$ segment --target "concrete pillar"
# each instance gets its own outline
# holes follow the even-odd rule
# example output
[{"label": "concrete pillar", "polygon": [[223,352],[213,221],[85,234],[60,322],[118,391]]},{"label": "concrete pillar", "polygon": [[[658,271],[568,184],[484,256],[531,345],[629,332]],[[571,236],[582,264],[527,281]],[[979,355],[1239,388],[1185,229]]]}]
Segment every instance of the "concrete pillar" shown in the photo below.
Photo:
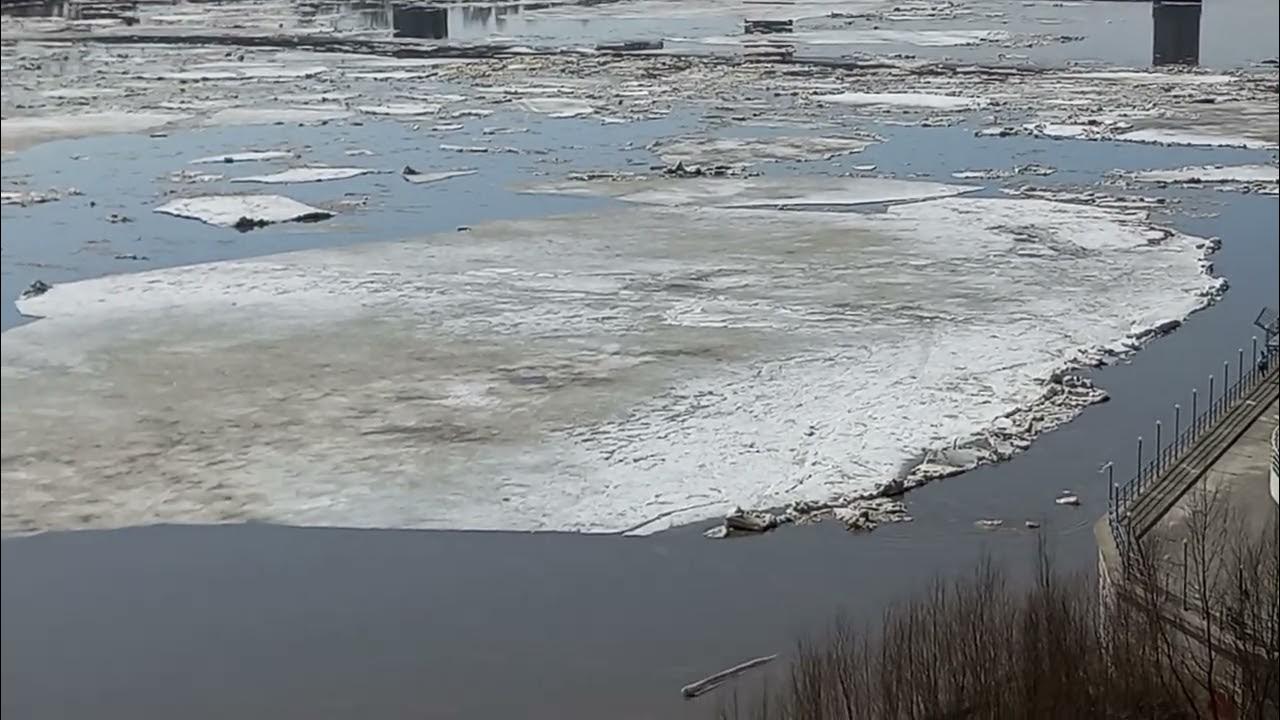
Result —
[{"label": "concrete pillar", "polygon": [[394,36],[399,37],[426,39],[443,39],[448,37],[447,8],[422,5],[404,5],[398,4],[393,7],[393,18]]},{"label": "concrete pillar", "polygon": [[1176,2],[1165,2],[1161,0],[1154,0],[1152,7],[1153,21],[1153,46],[1152,65],[1157,66],[1174,64],[1183,65],[1197,65],[1199,61],[1199,43],[1201,8],[1200,0],[1180,0]]}]

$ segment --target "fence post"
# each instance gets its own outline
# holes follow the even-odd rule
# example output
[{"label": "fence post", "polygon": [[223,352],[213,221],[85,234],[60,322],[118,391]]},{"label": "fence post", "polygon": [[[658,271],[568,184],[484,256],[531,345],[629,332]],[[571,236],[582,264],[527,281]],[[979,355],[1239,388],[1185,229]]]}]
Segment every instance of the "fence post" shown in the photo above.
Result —
[{"label": "fence post", "polygon": [[1206,419],[1207,422],[1212,422],[1214,413],[1214,375],[1209,375],[1209,395],[1208,400],[1209,404],[1207,408]]},{"label": "fence post", "polygon": [[[1244,375],[1244,352],[1243,348],[1238,348],[1238,364],[1237,383],[1243,383]],[[1243,385],[1237,394],[1238,396],[1242,394],[1244,390]]]},{"label": "fence post", "polygon": [[1175,434],[1173,442],[1174,448],[1173,454],[1175,457],[1179,454],[1180,438],[1181,440],[1180,429],[1180,404],[1174,404],[1175,416]]},{"label": "fence post", "polygon": [[1155,476],[1160,473],[1162,465],[1162,423],[1158,419],[1155,424],[1155,439],[1156,443],[1155,448],[1156,452],[1155,463]]},{"label": "fence post", "polygon": [[1256,336],[1252,336],[1252,345],[1251,360],[1252,368],[1255,372],[1257,370],[1258,356],[1257,348],[1258,340]]},{"label": "fence post", "polygon": [[1192,417],[1191,424],[1192,430],[1190,440],[1194,441],[1198,433],[1198,389],[1194,388],[1192,390]]},{"label": "fence post", "polygon": [[1143,439],[1140,435],[1137,439],[1137,484],[1138,490],[1140,493],[1143,483],[1143,465],[1142,461],[1143,449]]},{"label": "fence post", "polygon": [[1223,390],[1224,390],[1222,403],[1224,411],[1230,403],[1230,398],[1232,394],[1232,387],[1229,378],[1229,362],[1224,360],[1223,367],[1224,371]]}]

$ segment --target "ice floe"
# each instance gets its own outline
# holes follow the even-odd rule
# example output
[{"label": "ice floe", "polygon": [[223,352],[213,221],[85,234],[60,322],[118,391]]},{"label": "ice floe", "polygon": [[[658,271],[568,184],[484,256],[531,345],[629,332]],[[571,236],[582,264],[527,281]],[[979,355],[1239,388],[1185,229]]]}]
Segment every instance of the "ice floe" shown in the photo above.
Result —
[{"label": "ice floe", "polygon": [[292,168],[275,173],[264,175],[245,176],[232,178],[230,182],[239,183],[282,184],[316,182],[347,179],[380,171],[371,168],[315,166]]},{"label": "ice floe", "polygon": [[188,162],[192,164],[238,163],[245,162],[259,162],[286,159],[297,157],[292,151],[278,150],[249,150],[197,158]]},{"label": "ice floe", "polygon": [[[5,531],[255,519],[300,524],[647,533],[678,523],[776,507],[794,517],[846,508],[915,483],[1009,456],[1099,396],[1088,383],[1061,371],[1127,349],[1210,301],[1218,284],[1204,273],[1205,241],[1152,226],[1146,213],[1035,200],[954,196],[890,207],[881,213],[799,212],[635,205],[593,214],[491,223],[433,237],[109,276],[61,285],[17,302],[24,313],[44,317],[3,335]],[[317,211],[279,197],[176,200],[164,209],[225,225],[253,215],[283,220]],[[839,511],[840,521],[861,523],[863,513]]]},{"label": "ice floe", "polygon": [[775,208],[824,206],[829,207],[905,202],[939,198],[981,190],[980,186],[943,184],[930,182],[866,177],[830,178],[805,177],[783,178],[754,177],[746,178],[694,178],[676,179],[621,178],[606,182],[572,180],[535,186],[529,192],[585,196],[605,195],[633,203],[672,206],[697,206],[731,208]]},{"label": "ice floe", "polygon": [[402,173],[402,177],[408,182],[416,184],[430,184],[454,178],[467,176],[475,174],[477,171],[473,169],[461,170],[430,172],[406,172]]},{"label": "ice floe", "polygon": [[334,212],[311,206],[280,195],[218,195],[177,199],[155,208],[155,212],[186,218],[199,220],[208,224],[246,229],[263,225],[284,222],[317,220],[333,216]]},{"label": "ice floe", "polygon": [[724,165],[743,166],[765,161],[801,161],[829,159],[841,155],[860,152],[881,139],[871,135],[826,137],[785,136],[761,138],[707,137],[683,137],[655,142],[650,147],[665,163],[672,164],[679,162],[688,165]]},{"label": "ice floe", "polygon": [[1229,166],[1220,165],[1204,166],[1190,166],[1166,170],[1149,170],[1125,173],[1121,173],[1122,176],[1133,181],[1146,183],[1168,183],[1205,184],[1228,183],[1266,183],[1275,184],[1280,181],[1280,169],[1272,165],[1253,164]]},{"label": "ice floe", "polygon": [[520,108],[530,112],[544,114],[553,118],[569,118],[580,117],[593,114],[596,109],[589,104],[573,98],[537,97],[520,100],[517,104]]},{"label": "ice floe", "polygon": [[981,98],[915,92],[891,93],[848,92],[844,93],[814,96],[814,99],[825,103],[863,107],[938,110],[970,110],[984,107],[988,102]]},{"label": "ice floe", "polygon": [[150,130],[185,119],[188,115],[173,113],[106,111],[67,115],[25,116],[6,117],[0,125],[0,134],[5,148],[21,148],[38,142],[111,133],[134,133]]}]

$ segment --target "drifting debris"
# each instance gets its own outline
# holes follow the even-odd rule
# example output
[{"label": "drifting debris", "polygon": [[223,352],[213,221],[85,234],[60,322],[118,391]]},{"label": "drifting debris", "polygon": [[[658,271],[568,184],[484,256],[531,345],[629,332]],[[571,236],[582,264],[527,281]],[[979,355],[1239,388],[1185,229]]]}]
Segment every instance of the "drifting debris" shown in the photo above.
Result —
[{"label": "drifting debris", "polygon": [[716,673],[694,683],[689,684],[681,688],[682,695],[686,698],[694,698],[713,689],[729,679],[748,670],[768,663],[777,658],[777,654],[752,659]]},{"label": "drifting debris", "polygon": [[980,529],[987,530],[993,530],[998,529],[1003,526],[1004,521],[1000,519],[982,519],[975,521],[974,525]]},{"label": "drifting debris", "polygon": [[50,290],[52,286],[44,281],[37,279],[30,284],[21,294],[22,299],[36,297],[44,294]]},{"label": "drifting debris", "polygon": [[1028,529],[1037,529],[1041,527],[1041,523],[1037,521],[1031,520],[1026,520],[1024,523],[1024,527]]},{"label": "drifting debris", "polygon": [[1055,498],[1055,504],[1062,506],[1080,506],[1080,499],[1075,494],[1067,493]]},{"label": "drifting debris", "polygon": [[135,221],[130,217],[129,216],[117,213],[111,213],[107,219],[109,223],[116,224],[131,223]]}]

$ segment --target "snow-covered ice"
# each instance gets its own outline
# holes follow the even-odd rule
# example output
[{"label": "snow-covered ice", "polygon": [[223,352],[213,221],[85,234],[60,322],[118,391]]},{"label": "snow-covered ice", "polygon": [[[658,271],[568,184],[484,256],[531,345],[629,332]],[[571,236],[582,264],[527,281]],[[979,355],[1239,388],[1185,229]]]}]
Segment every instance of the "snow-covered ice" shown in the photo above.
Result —
[{"label": "snow-covered ice", "polygon": [[253,150],[228,153],[220,155],[202,157],[191,160],[189,164],[205,164],[251,162],[259,162],[293,158],[295,154],[290,151],[278,150],[267,150],[261,151]]},{"label": "snow-covered ice", "polygon": [[880,93],[848,92],[844,93],[815,96],[815,100],[826,103],[866,107],[937,110],[967,110],[976,109],[986,106],[987,101],[981,98],[925,93]]},{"label": "snow-covered ice", "polygon": [[1227,133],[1221,133],[1173,128],[1144,128],[1123,133],[1116,136],[1117,140],[1158,144],[1221,147],[1232,147],[1263,150],[1277,148],[1276,143],[1259,138]]},{"label": "snow-covered ice", "polygon": [[4,531],[9,532],[161,522],[269,521],[347,526],[648,532],[730,510],[859,497],[884,486],[926,449],[959,447],[987,427],[1031,437],[1045,428],[1029,410],[1047,394],[1046,377],[1203,306],[1215,282],[1204,274],[1201,239],[1151,228],[1145,213],[1034,200],[959,196],[900,205],[869,214],[632,205],[595,214],[490,223],[463,233],[101,277],[64,285],[18,302],[23,312],[45,318],[4,333]]},{"label": "snow-covered ice", "polygon": [[373,168],[316,166],[292,168],[275,173],[265,175],[247,176],[232,178],[230,182],[237,183],[281,184],[317,182],[346,179],[379,172]]},{"label": "snow-covered ice", "polygon": [[473,169],[467,170],[459,170],[432,172],[423,172],[403,174],[402,176],[406,181],[416,184],[429,184],[439,182],[453,178],[474,175],[477,171]]},{"label": "snow-covered ice", "polygon": [[6,117],[0,127],[4,148],[17,149],[39,142],[109,133],[131,133],[149,130],[185,119],[188,115],[173,113],[106,111],[66,115],[30,116]]},{"label": "snow-covered ice", "polygon": [[398,117],[415,117],[436,114],[441,108],[441,104],[431,103],[392,103],[383,105],[362,105],[355,108],[360,112],[365,114]]},{"label": "snow-covered ice", "polygon": [[1190,166],[1167,170],[1149,170],[1122,174],[1127,178],[1137,182],[1160,183],[1280,183],[1280,169],[1272,165],[1253,164],[1249,165],[1223,166]]},{"label": "snow-covered ice", "polygon": [[518,101],[517,106],[529,112],[544,114],[553,118],[570,118],[586,116],[595,113],[595,108],[583,101],[571,98],[541,97],[535,97]]},{"label": "snow-covered ice", "polygon": [[243,222],[262,224],[329,218],[335,213],[277,195],[212,195],[173,200],[155,209],[155,212],[186,218],[195,219],[213,225],[233,227]]},{"label": "snow-covered ice", "polygon": [[768,208],[814,206],[850,206],[923,200],[950,196],[981,190],[980,186],[947,184],[886,178],[849,177],[845,178],[798,177],[778,178],[761,177],[739,178],[711,178],[620,179],[605,183],[574,180],[544,184],[529,188],[530,192],[579,196],[607,195],[632,203],[672,206],[705,206],[727,208]]},{"label": "snow-covered ice", "polygon": [[748,165],[765,161],[804,161],[829,159],[841,155],[860,152],[880,140],[876,137],[868,135],[826,137],[786,136],[755,138],[715,137],[681,137],[656,142],[649,147],[667,164],[681,162],[687,165]]}]

